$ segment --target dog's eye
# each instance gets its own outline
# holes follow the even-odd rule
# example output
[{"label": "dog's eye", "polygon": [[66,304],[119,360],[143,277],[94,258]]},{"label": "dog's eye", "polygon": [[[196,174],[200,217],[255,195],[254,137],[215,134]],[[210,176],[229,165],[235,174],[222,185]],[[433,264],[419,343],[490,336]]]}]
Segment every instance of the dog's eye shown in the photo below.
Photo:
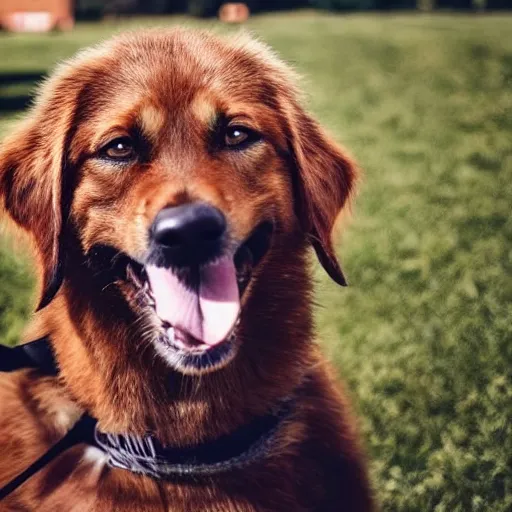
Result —
[{"label": "dog's eye", "polygon": [[259,139],[259,135],[252,130],[246,127],[237,125],[229,126],[226,130],[224,143],[227,148],[234,148],[254,142]]},{"label": "dog's eye", "polygon": [[131,160],[135,158],[135,151],[133,143],[129,137],[120,137],[113,140],[106,145],[102,148],[101,153],[104,157],[111,160],[122,161],[127,161]]}]

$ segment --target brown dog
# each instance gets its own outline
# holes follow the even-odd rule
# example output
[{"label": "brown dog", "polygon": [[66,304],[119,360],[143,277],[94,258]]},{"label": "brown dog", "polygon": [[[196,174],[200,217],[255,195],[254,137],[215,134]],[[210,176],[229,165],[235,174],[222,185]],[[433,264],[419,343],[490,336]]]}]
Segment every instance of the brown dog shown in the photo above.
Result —
[{"label": "brown dog", "polygon": [[[12,479],[62,437],[84,411],[94,418],[105,446],[80,444],[64,452],[0,503],[1,510],[75,511],[364,511],[373,509],[365,467],[347,399],[340,393],[313,340],[312,289],[307,252],[311,243],[323,267],[336,282],[345,284],[330,238],[336,217],[351,195],[357,173],[353,163],[301,108],[292,72],[263,45],[242,36],[231,40],[183,29],[129,33],[83,53],[63,66],[46,82],[28,119],[0,148],[0,196],[7,215],[32,237],[38,255],[41,289],[38,329],[49,338],[59,368],[58,378],[31,369],[0,375],[0,486]],[[120,456],[121,434],[144,452],[143,460],[136,458],[137,447]],[[156,455],[140,448],[146,441],[160,446]]]}]

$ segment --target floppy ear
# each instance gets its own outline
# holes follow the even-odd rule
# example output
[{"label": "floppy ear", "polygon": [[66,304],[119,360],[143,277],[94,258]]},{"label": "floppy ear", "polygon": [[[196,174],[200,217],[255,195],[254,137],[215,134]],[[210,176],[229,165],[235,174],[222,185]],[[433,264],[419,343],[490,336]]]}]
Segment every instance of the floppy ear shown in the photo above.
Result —
[{"label": "floppy ear", "polygon": [[355,164],[336,143],[329,138],[315,120],[297,106],[291,122],[291,143],[297,170],[296,183],[297,213],[304,230],[309,236],[312,245],[322,266],[334,281],[343,286],[348,285],[336,256],[332,241],[332,233],[336,219],[353,191],[357,175],[357,169]]},{"label": "floppy ear", "polygon": [[[45,307],[53,298],[61,285],[63,272],[60,251],[63,211],[62,188],[62,175],[65,164],[64,148],[71,124],[72,111],[69,98],[70,92],[64,98],[56,88],[55,92],[43,94],[28,119],[0,145],[0,205],[16,224],[31,235],[36,247],[40,264],[42,288],[38,309]],[[48,84],[44,90],[53,89]]]}]

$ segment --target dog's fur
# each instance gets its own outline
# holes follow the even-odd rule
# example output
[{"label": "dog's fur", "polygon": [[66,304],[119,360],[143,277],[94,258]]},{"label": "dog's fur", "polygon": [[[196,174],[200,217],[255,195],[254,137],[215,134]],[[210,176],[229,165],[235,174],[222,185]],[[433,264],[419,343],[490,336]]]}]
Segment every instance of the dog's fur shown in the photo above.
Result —
[{"label": "dog's fur", "polygon": [[[292,417],[282,427],[271,455],[249,467],[199,481],[159,481],[107,467],[101,451],[81,445],[67,451],[0,504],[0,510],[77,511],[154,510],[209,511],[365,511],[373,509],[365,466],[349,405],[314,343],[312,316],[312,288],[308,257],[308,246],[313,245],[323,266],[336,281],[343,282],[330,237],[337,215],[347,203],[357,177],[355,165],[300,106],[293,73],[267,47],[244,36],[232,39],[186,30],[161,30],[130,33],[84,52],[61,67],[45,84],[28,118],[0,148],[0,199],[7,216],[32,237],[37,254],[43,307],[37,315],[37,332],[50,336],[60,371],[58,379],[27,370],[0,375],[0,484],[4,484],[40,456],[69,429],[84,409],[97,418],[103,431],[141,434],[150,430],[165,444],[180,446],[212,440],[241,426],[300,389]],[[203,375],[186,375],[168,366],[151,345],[152,326],[131,303],[129,285],[122,280],[108,282],[89,260],[97,245],[107,245],[137,260],[146,248],[148,226],[163,207],[197,199],[213,204],[225,214],[234,237],[243,241],[262,220],[270,219],[275,227],[269,251],[255,270],[243,300],[243,311],[237,335],[238,353],[228,365]],[[240,117],[262,136],[261,142],[242,151],[217,150],[208,143],[208,131],[218,114]],[[147,154],[139,163],[120,169],[97,158],[98,148],[112,137],[135,131],[145,141]]]}]

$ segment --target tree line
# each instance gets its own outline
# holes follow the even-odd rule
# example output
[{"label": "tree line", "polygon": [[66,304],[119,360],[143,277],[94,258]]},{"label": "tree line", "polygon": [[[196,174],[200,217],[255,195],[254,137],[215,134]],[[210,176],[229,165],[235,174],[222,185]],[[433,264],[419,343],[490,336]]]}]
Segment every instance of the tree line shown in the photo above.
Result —
[{"label": "tree line", "polygon": [[[452,9],[481,11],[486,10],[512,9],[512,0],[248,0],[244,2],[253,13],[302,8],[315,8],[334,11],[374,10],[407,9],[432,10],[437,9]],[[210,17],[216,15],[220,7],[227,0],[83,0],[75,0],[77,18],[100,18],[106,15],[186,13],[200,17]]]}]

